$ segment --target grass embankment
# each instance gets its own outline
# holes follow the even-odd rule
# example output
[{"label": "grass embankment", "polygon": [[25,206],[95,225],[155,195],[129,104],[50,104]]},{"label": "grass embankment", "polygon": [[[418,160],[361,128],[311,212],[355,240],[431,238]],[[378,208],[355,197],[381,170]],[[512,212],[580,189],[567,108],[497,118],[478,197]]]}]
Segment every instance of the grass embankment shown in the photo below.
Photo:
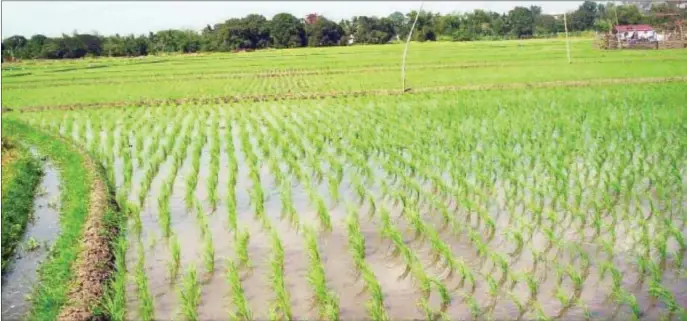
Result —
[{"label": "grass embankment", "polygon": [[90,157],[65,140],[35,129],[10,117],[3,117],[2,127],[3,133],[16,137],[35,147],[51,159],[59,170],[62,181],[60,217],[60,234],[54,244],[47,260],[39,267],[38,276],[32,295],[32,305],[28,318],[32,320],[53,320],[58,319],[83,320],[88,319],[101,312],[102,302],[105,291],[105,283],[112,273],[114,260],[112,247],[119,237],[119,228],[122,223],[121,216],[117,214],[117,209],[102,169],[93,162]]},{"label": "grass embankment", "polygon": [[17,246],[23,235],[31,214],[36,187],[40,181],[41,171],[40,165],[30,154],[27,150],[15,143],[14,137],[2,136],[2,233],[2,261],[1,268],[3,273],[12,258]]}]

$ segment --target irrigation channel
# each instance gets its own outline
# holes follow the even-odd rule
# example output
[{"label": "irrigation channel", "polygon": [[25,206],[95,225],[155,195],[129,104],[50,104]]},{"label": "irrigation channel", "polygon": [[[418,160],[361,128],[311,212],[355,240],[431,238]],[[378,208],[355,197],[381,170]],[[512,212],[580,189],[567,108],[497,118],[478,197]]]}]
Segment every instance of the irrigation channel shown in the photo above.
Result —
[{"label": "irrigation channel", "polygon": [[[30,294],[37,278],[37,270],[42,261],[46,258],[50,250],[51,245],[58,235],[59,230],[60,184],[59,171],[49,161],[45,160],[42,168],[43,174],[34,199],[33,210],[23,238],[17,251],[16,257],[10,264],[8,271],[2,277],[2,320],[15,320],[22,319],[30,307]],[[36,151],[32,150],[33,157],[40,158]]]}]

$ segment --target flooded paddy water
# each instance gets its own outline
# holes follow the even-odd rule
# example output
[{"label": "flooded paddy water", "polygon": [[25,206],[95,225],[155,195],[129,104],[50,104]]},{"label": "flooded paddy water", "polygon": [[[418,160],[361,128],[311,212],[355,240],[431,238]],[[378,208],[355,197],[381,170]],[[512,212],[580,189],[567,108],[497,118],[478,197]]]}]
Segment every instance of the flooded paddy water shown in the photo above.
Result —
[{"label": "flooded paddy water", "polygon": [[[166,268],[171,256],[167,244],[159,231],[155,202],[163,178],[168,176],[169,161],[162,164],[159,174],[152,184],[148,202],[142,212],[144,253],[151,292],[154,298],[156,319],[172,319],[178,316],[179,292],[176,287],[186,268],[193,263],[201,273],[202,295],[198,308],[199,318],[207,320],[226,318],[231,310],[230,289],[227,283],[225,262],[234,258],[234,237],[228,226],[225,188],[230,174],[226,150],[221,148],[219,179],[219,204],[213,211],[206,201],[202,201],[215,252],[215,270],[207,271],[202,268],[203,240],[194,211],[187,209],[184,200],[185,178],[191,169],[190,151],[175,180],[170,202],[172,227],[181,244],[181,270],[174,284],[170,279]],[[324,180],[313,187],[328,205],[333,224],[332,232],[322,232],[319,237],[319,247],[327,276],[327,285],[339,298],[340,319],[357,320],[367,318],[365,286],[355,275],[355,268],[349,253],[345,220],[347,214],[344,203],[358,204],[347,169],[339,189],[341,200],[335,204]],[[269,306],[274,299],[269,278],[270,237],[252,212],[250,190],[252,186],[242,146],[236,144],[235,153],[239,166],[236,188],[236,203],[239,225],[250,234],[249,255],[254,267],[242,273],[242,284],[255,319],[264,319],[270,316]],[[374,272],[384,292],[385,306],[391,319],[422,319],[426,317],[417,307],[420,294],[411,277],[401,278],[406,268],[391,256],[392,243],[380,236],[379,213],[369,219],[370,204],[364,200],[359,207],[362,229],[367,245],[366,261]],[[307,281],[308,262],[303,236],[285,220],[280,219],[282,212],[278,186],[265,163],[260,169],[260,181],[265,191],[265,214],[280,237],[284,248],[286,285],[290,293],[294,319],[312,319],[318,317],[312,303],[312,290]],[[430,208],[423,208],[424,220],[440,232],[441,239],[449,245],[454,255],[467,262],[476,274],[475,299],[495,320],[519,315],[517,305],[504,293],[494,299],[488,295],[487,275],[493,275],[498,280],[501,276],[492,262],[477,264],[483,261],[475,252],[475,248],[466,238],[444,229],[440,217]],[[586,248],[593,258],[579,298],[586,306],[587,314],[597,318],[629,318],[632,314],[627,307],[619,307],[610,298],[610,277],[600,278],[600,266],[594,258],[599,247],[590,242]],[[563,305],[554,296],[557,287],[571,294],[575,289],[569,279],[557,284],[553,265],[540,261],[536,264],[531,251],[525,250],[520,257],[509,259],[512,271],[533,271],[540,281],[537,301],[546,315],[557,316]],[[623,287],[635,295],[646,317],[657,317],[666,311],[659,302],[654,305],[648,294],[648,283],[637,286],[638,276],[633,258],[619,249],[613,263],[623,274]],[[403,217],[402,208],[383,198],[379,184],[367,185],[375,196],[376,207],[383,205],[390,209],[393,219],[406,238],[406,242],[423,262],[432,262],[431,249],[427,243],[415,241],[411,226]],[[492,250],[503,254],[513,252],[515,246],[504,233],[509,225],[505,194],[500,186],[495,186],[495,200],[487,205],[496,223],[496,234],[489,244]],[[317,226],[317,208],[312,205],[306,190],[300,183],[292,185],[292,199],[301,223]],[[209,177],[210,150],[207,143],[202,151],[198,185],[194,194],[198,200],[207,200],[209,196],[205,183]],[[663,282],[683,305],[686,301],[687,281],[676,273],[666,273]],[[469,306],[457,295],[445,313],[453,318],[468,319],[472,318]],[[520,282],[507,291],[525,303],[530,296],[526,283]],[[547,246],[544,236],[539,232],[532,236],[529,246],[541,250]],[[583,318],[585,313],[579,306],[573,306],[564,313],[565,318]],[[426,270],[430,274],[443,279],[446,271],[427,263]],[[369,161],[377,177],[384,180],[384,170],[373,161]],[[137,299],[130,296],[129,315],[135,319]],[[137,258],[136,247],[132,244],[128,259],[132,267]],[[433,291],[429,302],[435,307],[440,306],[440,297]],[[573,261],[572,254],[552,257],[547,260]],[[459,282],[456,278],[443,281],[450,288],[455,288]],[[618,240],[630,240],[622,229],[616,232]],[[459,224],[477,225],[474,216],[472,221],[463,221]],[[328,172],[327,164],[322,164],[323,171]],[[577,237],[574,233],[568,236],[572,241]],[[238,135],[234,133],[233,140],[239,142]],[[425,183],[426,190],[431,190],[431,186]]]},{"label": "flooded paddy water", "polygon": [[[522,132],[511,134],[507,116],[479,117],[465,116],[462,124],[451,124],[450,117],[429,115],[437,105],[423,104],[416,115],[408,105],[383,110],[373,105],[350,110],[310,106],[289,110],[290,106],[261,106],[255,110],[223,106],[203,106],[192,112],[175,106],[165,110],[126,111],[145,118],[130,135],[119,125],[113,131],[116,146],[129,146],[134,166],[129,200],[138,204],[139,193],[145,192],[140,214],[140,233],[129,220],[127,266],[130,277],[142,262],[155,319],[182,319],[182,284],[192,266],[197,270],[200,293],[197,315],[200,320],[228,319],[236,309],[233,290],[227,279],[227,266],[240,258],[237,235],[249,235],[247,250],[250,268],[240,268],[240,282],[254,319],[273,319],[274,289],[272,273],[275,234],[284,250],[283,273],[293,319],[320,319],[310,276],[312,268],[304,232],[308,227],[317,231],[317,243],[327,288],[335,296],[340,320],[369,319],[371,296],[367,281],[358,275],[349,232],[353,211],[359,216],[359,231],[364,241],[364,261],[382,290],[384,309],[389,319],[585,319],[679,319],[687,300],[687,271],[680,259],[684,254],[687,165],[679,152],[669,154],[656,147],[635,148],[599,128],[610,142],[606,152],[598,152],[599,137],[587,133],[582,125],[558,124],[566,129],[579,131],[568,147],[557,141],[558,131],[547,123],[528,122]],[[131,276],[127,291],[127,319],[140,319],[142,303],[136,279]],[[113,163],[117,186],[124,184],[122,151],[117,147]],[[179,271],[173,277],[170,273],[175,239],[179,247]],[[290,222],[284,206],[291,201],[298,223]],[[165,205],[169,210],[170,238],[164,236]],[[160,158],[146,191],[147,170]],[[674,159],[676,171],[663,173],[668,159]],[[208,248],[212,248],[213,267],[208,265]],[[232,229],[232,214],[235,209],[237,232]],[[676,128],[667,128],[667,135],[675,135]],[[215,192],[218,200],[214,209],[211,200]],[[181,161],[174,176],[175,157]]]}]

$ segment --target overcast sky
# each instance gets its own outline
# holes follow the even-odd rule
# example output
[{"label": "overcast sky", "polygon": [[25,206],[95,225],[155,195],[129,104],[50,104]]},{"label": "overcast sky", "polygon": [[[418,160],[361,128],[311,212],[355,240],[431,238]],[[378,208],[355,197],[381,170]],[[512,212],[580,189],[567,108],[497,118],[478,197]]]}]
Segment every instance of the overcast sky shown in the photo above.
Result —
[{"label": "overcast sky", "polygon": [[[395,11],[408,12],[419,7],[420,1],[372,1],[368,2],[318,1],[239,1],[219,2],[187,1],[183,2],[141,1],[109,1],[95,2],[27,1],[2,1],[2,39],[18,34],[27,37],[39,33],[48,36],[58,36],[64,33],[70,34],[75,30],[82,33],[97,32],[102,35],[123,34],[146,34],[150,31],[157,31],[170,28],[199,30],[207,24],[212,25],[234,17],[241,17],[251,13],[258,13],[270,18],[276,13],[287,12],[299,17],[315,12],[336,21],[358,15],[385,16]],[[515,6],[525,6],[536,5],[541,6],[544,13],[559,13],[576,9],[583,1],[426,1],[423,9],[443,13],[471,11],[478,8],[501,12],[506,12]]]}]

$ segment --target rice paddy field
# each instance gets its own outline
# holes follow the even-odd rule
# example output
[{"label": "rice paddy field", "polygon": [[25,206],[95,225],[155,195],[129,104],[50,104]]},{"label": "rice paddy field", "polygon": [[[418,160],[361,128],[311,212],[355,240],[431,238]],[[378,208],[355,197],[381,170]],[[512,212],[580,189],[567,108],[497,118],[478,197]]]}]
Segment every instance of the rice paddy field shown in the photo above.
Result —
[{"label": "rice paddy field", "polygon": [[[401,45],[272,50],[248,53],[46,62],[39,61],[2,66],[3,122],[56,136],[56,139],[85,152],[102,168],[122,220],[108,250],[112,252],[112,267],[95,313],[112,320],[687,320],[687,51],[679,50],[596,51],[588,39],[572,40],[572,64],[567,64],[565,43],[560,40],[411,44],[407,70],[409,92],[403,93],[400,80]],[[31,315],[55,319],[68,301],[46,299],[33,304]],[[78,225],[62,225],[63,230],[83,228]]]}]

